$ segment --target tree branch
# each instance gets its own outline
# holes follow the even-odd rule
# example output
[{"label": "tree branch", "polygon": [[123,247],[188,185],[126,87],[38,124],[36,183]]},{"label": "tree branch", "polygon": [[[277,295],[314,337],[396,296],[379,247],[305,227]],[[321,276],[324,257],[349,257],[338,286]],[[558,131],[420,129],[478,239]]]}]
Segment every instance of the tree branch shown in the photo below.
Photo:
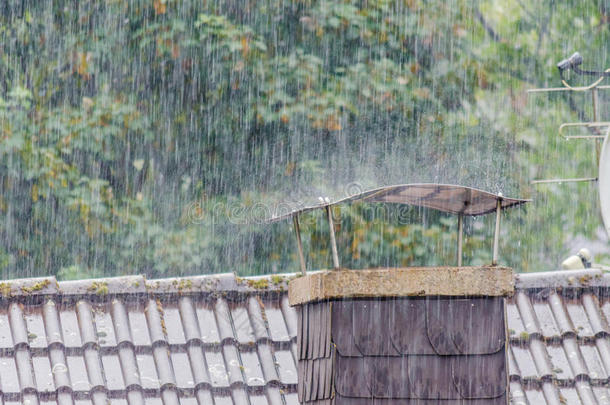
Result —
[{"label": "tree branch", "polygon": [[504,42],[504,41],[500,36],[486,20],[477,7],[475,10],[475,15],[484,28],[488,34],[494,41],[499,42]]},{"label": "tree branch", "polygon": [[536,57],[540,57],[540,52],[543,40],[548,31],[548,27],[552,18],[553,14],[553,7],[551,7],[548,14],[548,17],[544,20],[540,29],[536,46]]},{"label": "tree branch", "polygon": [[601,15],[600,22],[598,26],[602,26],[602,25],[610,23],[610,13],[606,6],[604,2],[600,2],[599,11]]},{"label": "tree branch", "polygon": [[523,2],[522,0],[517,0],[517,2],[524,11],[527,15],[528,14],[531,19],[534,20],[536,19],[533,13],[529,10],[527,8]]}]

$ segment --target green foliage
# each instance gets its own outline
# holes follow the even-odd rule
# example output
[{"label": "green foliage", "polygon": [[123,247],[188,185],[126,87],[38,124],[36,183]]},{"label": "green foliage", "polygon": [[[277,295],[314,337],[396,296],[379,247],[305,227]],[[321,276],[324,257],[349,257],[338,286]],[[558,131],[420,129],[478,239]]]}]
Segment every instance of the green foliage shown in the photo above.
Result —
[{"label": "green foliage", "polygon": [[[63,1],[9,1],[0,6],[0,183],[0,267],[4,278],[54,273],[63,278],[141,273],[154,277],[238,270],[242,274],[293,271],[298,267],[290,225],[248,226],[244,224],[271,212],[279,200],[295,206],[316,201],[318,194],[344,198],[347,185],[356,181],[363,187],[419,181],[454,182],[536,199],[529,209],[506,216],[501,260],[523,271],[556,267],[575,237],[595,238],[600,224],[594,185],[568,184],[531,188],[528,182],[534,178],[594,176],[597,170],[591,144],[561,141],[556,132],[561,122],[591,119],[590,103],[579,94],[526,97],[526,88],[559,85],[555,63],[578,49],[592,68],[608,68],[609,17],[601,2],[508,1],[332,0],[247,1],[237,7],[225,1],[165,0]],[[342,208],[337,233],[344,266],[452,264],[455,258],[455,220],[436,213],[408,210],[399,222],[392,208],[378,219],[367,205]],[[329,267],[326,222],[313,214],[302,228],[310,267]],[[489,263],[490,218],[466,221],[465,263]],[[600,95],[606,113],[607,95]]]}]

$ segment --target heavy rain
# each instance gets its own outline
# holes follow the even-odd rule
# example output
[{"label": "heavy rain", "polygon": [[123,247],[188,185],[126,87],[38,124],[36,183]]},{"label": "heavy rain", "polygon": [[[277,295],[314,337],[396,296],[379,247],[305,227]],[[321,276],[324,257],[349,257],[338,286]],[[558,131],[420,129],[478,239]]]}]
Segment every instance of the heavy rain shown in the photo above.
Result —
[{"label": "heavy rain", "polygon": [[[502,215],[499,261],[521,272],[557,269],[564,257],[588,246],[596,263],[609,260],[608,241],[600,216],[596,181],[531,183],[535,180],[597,178],[599,139],[565,139],[558,130],[562,123],[594,121],[590,92],[527,93],[530,89],[563,86],[556,64],[577,51],[583,56],[582,69],[603,71],[610,66],[610,10],[604,1],[484,1],[172,0],[94,1],[6,0],[0,6],[0,264],[2,279],[54,275],[61,280],[143,273],[149,278],[231,272],[247,275],[298,271],[299,261],[291,222],[266,225],[264,219],[285,209],[344,198],[380,186],[421,182],[462,184],[511,197],[532,198],[532,203]],[[433,210],[362,203],[333,207],[338,253],[345,268],[454,264],[457,218]],[[302,215],[301,232],[308,269],[332,267],[328,227],[322,210]],[[464,264],[481,265],[492,261],[493,216],[464,219]],[[599,120],[608,119],[608,91],[598,93]],[[565,72],[571,86],[585,86],[597,79]],[[595,130],[577,127],[569,135],[591,135]]]}]

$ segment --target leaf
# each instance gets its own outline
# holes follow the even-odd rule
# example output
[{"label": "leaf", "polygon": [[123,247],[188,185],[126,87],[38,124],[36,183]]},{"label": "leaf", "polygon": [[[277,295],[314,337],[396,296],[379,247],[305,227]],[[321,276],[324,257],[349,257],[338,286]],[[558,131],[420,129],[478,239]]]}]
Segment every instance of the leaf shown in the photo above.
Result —
[{"label": "leaf", "polygon": [[247,58],[250,47],[249,44],[249,40],[246,36],[242,36],[241,41],[241,48],[242,56],[244,59]]},{"label": "leaf", "polygon": [[86,80],[90,80],[89,65],[92,58],[92,53],[90,52],[78,51],[80,52],[76,52],[74,59],[74,64],[73,71],[79,75]]},{"label": "leaf", "polygon": [[156,15],[161,15],[166,13],[167,9],[166,0],[153,0],[153,5],[155,12]]},{"label": "leaf", "polygon": [[36,203],[37,202],[39,197],[38,188],[37,184],[33,184],[31,188],[31,194],[32,202]]}]

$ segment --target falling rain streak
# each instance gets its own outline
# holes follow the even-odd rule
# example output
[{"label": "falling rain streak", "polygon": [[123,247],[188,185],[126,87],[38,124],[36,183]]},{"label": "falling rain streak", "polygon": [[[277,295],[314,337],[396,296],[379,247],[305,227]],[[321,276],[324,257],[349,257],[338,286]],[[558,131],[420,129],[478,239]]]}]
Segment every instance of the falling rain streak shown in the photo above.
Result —
[{"label": "falling rain streak", "polygon": [[[0,267],[3,279],[51,274],[63,279],[145,273],[149,278],[232,271],[242,275],[298,271],[299,261],[291,226],[259,224],[279,207],[299,208],[325,198],[334,201],[358,191],[385,185],[424,182],[455,183],[535,200],[503,220],[500,261],[522,271],[556,268],[567,251],[589,244],[598,262],[607,259],[607,239],[600,221],[596,182],[530,183],[534,179],[597,178],[594,143],[584,139],[565,140],[558,132],[563,122],[591,121],[593,114],[590,100],[578,93],[527,94],[529,88],[562,86],[555,63],[578,50],[591,69],[608,69],[610,13],[597,1],[328,1],[271,0],[234,2],[216,0],[52,1],[9,0],[0,5]],[[451,264],[455,258],[457,219],[431,210],[355,204],[333,212],[340,263],[357,268],[386,265]],[[327,221],[321,212],[300,218],[307,268],[331,267]],[[464,264],[490,263],[493,218],[471,218],[464,220]],[[599,92],[600,119],[608,119],[608,92]],[[586,84],[568,71],[566,78],[573,86]],[[587,129],[575,128],[569,135],[588,135]]]}]

